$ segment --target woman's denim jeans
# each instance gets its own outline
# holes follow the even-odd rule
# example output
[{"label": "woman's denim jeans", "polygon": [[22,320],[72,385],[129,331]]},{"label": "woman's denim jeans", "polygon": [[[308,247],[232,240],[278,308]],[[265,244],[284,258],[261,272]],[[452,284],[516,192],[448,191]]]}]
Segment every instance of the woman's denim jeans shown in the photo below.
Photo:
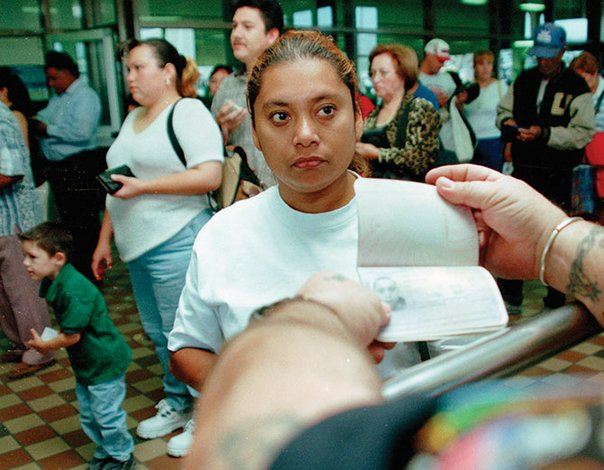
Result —
[{"label": "woman's denim jeans", "polygon": [[192,403],[192,398],[186,386],[172,375],[169,370],[167,342],[168,336],[172,329],[181,292],[184,286],[186,274],[191,257],[193,244],[198,232],[211,217],[211,211],[207,210],[201,213],[179,232],[167,241],[150,250],[128,264],[133,290],[144,331],[150,338],[164,370],[163,384],[165,394],[169,404],[177,411],[187,411]]}]

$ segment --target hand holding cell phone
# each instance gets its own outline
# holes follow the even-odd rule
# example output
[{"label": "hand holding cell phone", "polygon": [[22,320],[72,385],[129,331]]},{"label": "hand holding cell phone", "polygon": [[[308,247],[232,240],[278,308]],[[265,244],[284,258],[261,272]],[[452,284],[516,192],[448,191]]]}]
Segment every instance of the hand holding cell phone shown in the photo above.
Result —
[{"label": "hand holding cell phone", "polygon": [[507,124],[503,124],[501,128],[501,137],[504,142],[512,142],[516,140],[519,133],[519,128],[517,125]]}]

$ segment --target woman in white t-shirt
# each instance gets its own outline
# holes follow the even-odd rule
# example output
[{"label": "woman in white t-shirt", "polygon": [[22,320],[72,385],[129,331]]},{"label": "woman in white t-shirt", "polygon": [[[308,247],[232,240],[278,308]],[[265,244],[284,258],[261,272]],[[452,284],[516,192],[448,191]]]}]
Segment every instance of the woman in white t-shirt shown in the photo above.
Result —
[{"label": "woman in white t-shirt", "polygon": [[504,162],[503,153],[504,144],[501,139],[501,132],[496,125],[496,111],[499,101],[506,93],[508,87],[506,83],[493,77],[494,54],[488,49],[474,53],[474,60],[475,82],[480,86],[480,92],[477,98],[468,103],[467,100],[468,96],[467,92],[460,93],[457,98],[458,107],[463,111],[477,138],[477,145],[474,157],[474,163],[480,164],[501,171]]},{"label": "woman in white t-shirt", "polygon": [[[164,369],[163,385],[166,398],[157,405],[158,414],[139,423],[137,433],[144,438],[160,437],[182,427],[190,417],[192,398],[186,386],[170,373],[168,363],[167,338],[172,328],[179,297],[184,283],[194,240],[199,230],[212,216],[206,194],[220,186],[222,171],[222,141],[219,129],[210,113],[200,101],[195,99],[180,99],[187,84],[182,78],[188,61],[169,43],[161,38],[142,41],[132,40],[123,47],[128,70],[127,83],[134,100],[141,105],[127,116],[116,140],[108,151],[107,162],[109,169],[126,164],[135,176],[112,175],[112,179],[124,185],[116,192],[107,196],[105,216],[92,263],[93,272],[99,281],[112,265],[110,241],[113,236],[121,258],[127,263],[143,328],[152,341]],[[173,107],[173,130],[184,153],[184,163],[178,156],[168,135],[168,118]]]},{"label": "woman in white t-shirt", "polygon": [[349,170],[355,159],[355,146],[363,131],[363,120],[355,98],[357,82],[354,66],[331,39],[317,32],[293,31],[285,34],[257,60],[248,83],[248,99],[255,143],[264,155],[279,184],[247,200],[239,202],[221,211],[206,225],[197,238],[169,344],[171,364],[176,375],[191,386],[200,390],[225,340],[244,330],[254,309],[294,294],[311,274],[327,269],[357,280],[358,221],[354,185],[357,175]]}]

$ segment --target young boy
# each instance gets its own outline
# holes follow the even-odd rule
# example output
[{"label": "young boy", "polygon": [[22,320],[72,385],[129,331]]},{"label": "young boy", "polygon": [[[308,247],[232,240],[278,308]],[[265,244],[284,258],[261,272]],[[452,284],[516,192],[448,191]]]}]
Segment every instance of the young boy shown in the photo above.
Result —
[{"label": "young boy", "polygon": [[131,360],[131,350],[108,315],[107,307],[100,291],[68,262],[72,241],[71,236],[57,223],[45,222],[20,235],[25,257],[24,264],[30,277],[41,281],[40,296],[45,297],[53,308],[60,328],[58,336],[44,341],[39,335],[43,332],[31,331],[33,338],[28,344],[42,353],[66,347],[76,379],[76,394],[80,410],[80,419],[83,430],[97,446],[90,467],[94,470],[107,470],[130,469],[134,468],[133,449],[133,440],[127,429],[126,414],[121,407],[126,392],[125,372]]}]

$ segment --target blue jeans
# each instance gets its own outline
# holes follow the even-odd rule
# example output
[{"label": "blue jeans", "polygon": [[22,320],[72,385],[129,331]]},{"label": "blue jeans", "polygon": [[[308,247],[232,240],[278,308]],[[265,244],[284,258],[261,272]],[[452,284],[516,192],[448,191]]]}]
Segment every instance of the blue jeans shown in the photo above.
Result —
[{"label": "blue jeans", "polygon": [[185,283],[185,278],[192,252],[192,247],[197,234],[212,215],[210,209],[201,213],[173,237],[128,263],[133,291],[144,330],[154,344],[155,351],[164,370],[163,385],[166,398],[171,406],[178,411],[187,411],[191,406],[193,400],[185,384],[176,379],[170,372],[167,344],[168,336],[172,329],[181,292]]},{"label": "blue jeans", "polygon": [[125,373],[116,379],[96,385],[86,385],[76,380],[76,395],[79,407],[81,425],[85,433],[96,445],[94,457],[101,458],[111,457],[117,460],[124,461],[128,460],[133,451],[134,444],[133,439],[128,431],[125,413],[121,406],[126,394]]},{"label": "blue jeans", "polygon": [[504,144],[500,138],[491,138],[489,139],[482,139],[478,140],[474,155],[474,163],[488,167],[501,172],[503,166],[504,160],[503,154]]}]

